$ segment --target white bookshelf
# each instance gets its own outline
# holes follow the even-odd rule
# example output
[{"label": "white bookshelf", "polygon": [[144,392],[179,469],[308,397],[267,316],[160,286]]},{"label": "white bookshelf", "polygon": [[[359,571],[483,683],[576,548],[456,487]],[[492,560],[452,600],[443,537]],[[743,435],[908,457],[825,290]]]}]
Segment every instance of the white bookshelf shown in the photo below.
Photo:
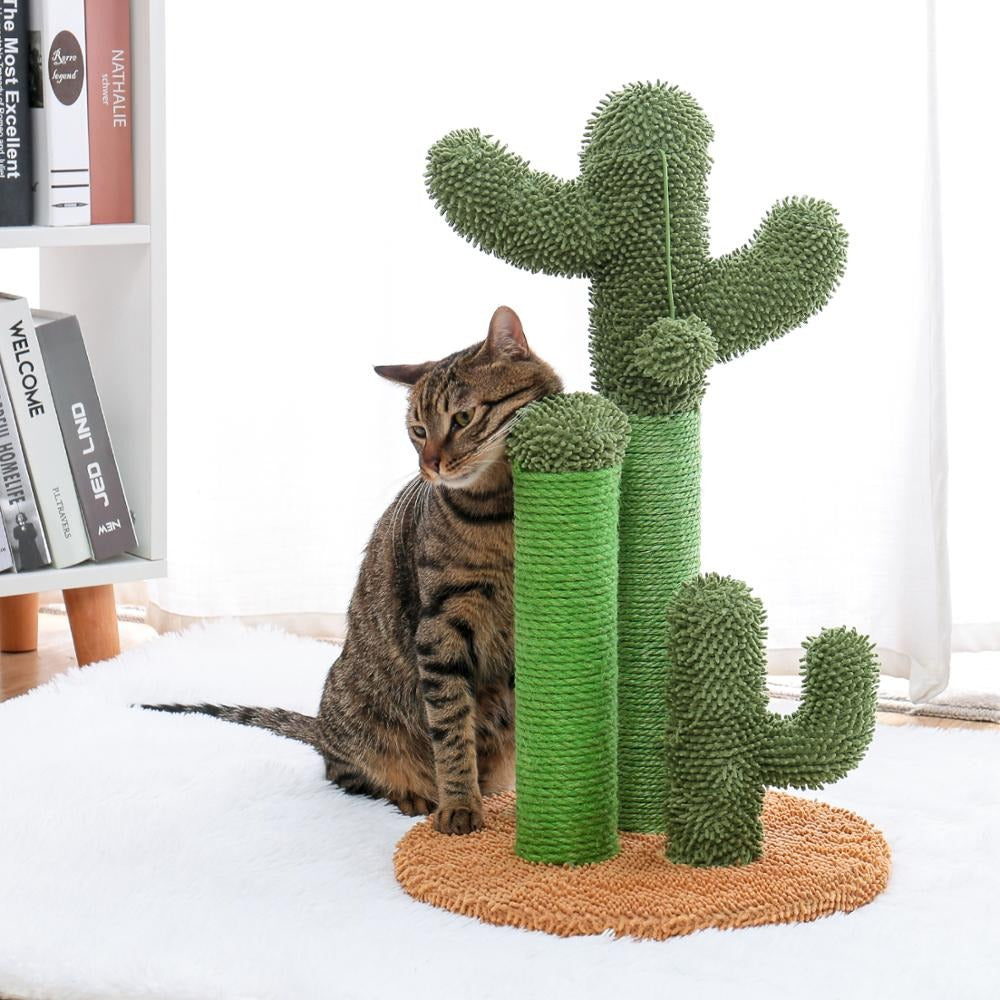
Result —
[{"label": "white bookshelf", "polygon": [[24,227],[0,227],[0,248],[47,248],[124,245],[144,245],[150,242],[151,225],[135,223],[93,226],[49,227],[28,226]]},{"label": "white bookshelf", "polygon": [[138,545],[135,555],[76,567],[0,575],[0,597],[156,578],[166,574],[165,466],[166,366],[165,292],[164,25],[163,0],[132,0],[133,141],[135,206],[135,224],[79,227],[0,227],[0,248],[39,248],[39,306],[77,314],[80,321],[129,503],[134,513]]}]

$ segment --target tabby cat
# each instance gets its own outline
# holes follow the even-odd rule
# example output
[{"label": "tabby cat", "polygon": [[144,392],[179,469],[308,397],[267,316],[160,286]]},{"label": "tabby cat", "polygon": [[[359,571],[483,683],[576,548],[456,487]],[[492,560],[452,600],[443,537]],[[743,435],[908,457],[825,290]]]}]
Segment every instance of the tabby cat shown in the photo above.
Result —
[{"label": "tabby cat", "polygon": [[204,713],[234,722],[268,729],[314,746],[325,757],[327,777],[349,792],[390,799],[407,816],[434,812],[437,830],[460,835],[482,827],[482,796],[513,786],[513,504],[511,471],[505,455],[505,437],[520,408],[563,387],[551,367],[530,352],[517,314],[503,306],[492,316],[487,339],[438,362],[377,367],[380,376],[410,387],[407,423],[410,439],[418,454],[420,474],[402,490],[377,523],[367,548],[348,612],[346,641],[327,677],[317,718],[281,709],[210,705],[144,705],[164,711]]}]

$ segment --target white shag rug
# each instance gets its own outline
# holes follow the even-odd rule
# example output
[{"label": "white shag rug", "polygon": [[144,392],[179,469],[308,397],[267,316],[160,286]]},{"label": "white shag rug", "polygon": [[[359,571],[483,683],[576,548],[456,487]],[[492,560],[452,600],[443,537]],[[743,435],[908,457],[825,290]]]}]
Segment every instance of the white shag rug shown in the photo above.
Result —
[{"label": "white shag rug", "polygon": [[1000,736],[986,732],[880,727],[867,761],[844,781],[818,794],[826,801],[858,811],[883,829],[895,853],[889,889],[867,908],[812,923],[697,934],[660,943],[600,938],[565,939],[484,924],[415,903],[398,888],[391,869],[394,845],[412,822],[386,805],[345,795],[325,782],[320,758],[302,745],[213,719],[149,713],[128,706],[137,701],[222,701],[313,710],[332,654],[329,645],[224,623],[158,639],[109,662],[76,671],[0,707],[0,996],[68,1000],[156,997],[165,1000],[303,1000],[464,997],[529,999],[570,997],[775,998],[997,998],[1000,984]]}]

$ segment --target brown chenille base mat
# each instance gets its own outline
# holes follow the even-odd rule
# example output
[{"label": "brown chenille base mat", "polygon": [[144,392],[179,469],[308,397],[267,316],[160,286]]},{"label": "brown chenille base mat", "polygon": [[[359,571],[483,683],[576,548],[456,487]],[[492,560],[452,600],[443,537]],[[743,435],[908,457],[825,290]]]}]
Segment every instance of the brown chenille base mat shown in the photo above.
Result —
[{"label": "brown chenille base mat", "polygon": [[620,854],[609,862],[572,868],[525,862],[514,854],[515,817],[513,792],[486,800],[486,829],[468,836],[436,834],[429,820],[415,825],[396,846],[395,873],[404,890],[415,899],[488,922],[568,936],[604,933],[660,940],[706,928],[732,928],[812,920],[838,912],[849,912],[869,902],[887,886],[891,852],[881,832],[851,811],[768,790],[764,807],[765,850],[762,859],[748,866],[710,869],[676,865],[665,860],[663,836],[622,833]]}]

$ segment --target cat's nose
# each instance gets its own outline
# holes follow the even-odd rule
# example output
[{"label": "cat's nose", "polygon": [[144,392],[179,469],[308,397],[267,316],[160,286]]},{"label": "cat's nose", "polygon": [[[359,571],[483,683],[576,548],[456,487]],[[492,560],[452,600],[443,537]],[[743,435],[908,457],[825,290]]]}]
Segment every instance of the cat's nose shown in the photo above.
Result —
[{"label": "cat's nose", "polygon": [[429,469],[435,472],[439,472],[441,456],[440,451],[430,448],[425,448],[422,457],[422,464]]}]

